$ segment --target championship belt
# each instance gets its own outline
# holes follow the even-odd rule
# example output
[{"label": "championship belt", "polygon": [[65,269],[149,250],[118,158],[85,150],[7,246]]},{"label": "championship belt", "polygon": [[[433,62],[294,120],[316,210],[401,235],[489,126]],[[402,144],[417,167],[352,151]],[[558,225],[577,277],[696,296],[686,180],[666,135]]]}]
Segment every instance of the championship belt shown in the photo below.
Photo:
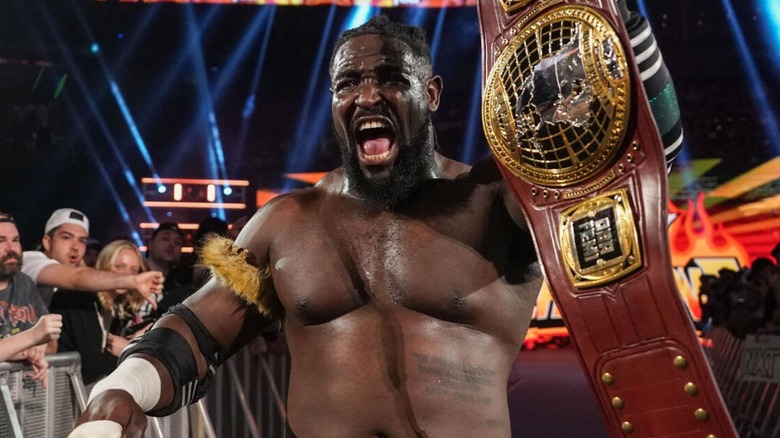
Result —
[{"label": "championship belt", "polygon": [[612,436],[737,437],[700,345],[688,312],[679,295],[672,272],[667,226],[666,171],[662,145],[621,18],[613,0],[478,0],[483,56],[483,92],[482,115],[486,137],[503,175],[523,207],[547,281],[579,354],[580,361],[596,395]]}]

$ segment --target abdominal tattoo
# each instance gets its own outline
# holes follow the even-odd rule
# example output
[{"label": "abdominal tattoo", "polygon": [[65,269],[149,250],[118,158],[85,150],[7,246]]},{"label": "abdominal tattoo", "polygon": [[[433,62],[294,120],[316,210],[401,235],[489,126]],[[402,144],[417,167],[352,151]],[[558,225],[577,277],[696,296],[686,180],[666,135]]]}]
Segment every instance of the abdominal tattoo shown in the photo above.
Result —
[{"label": "abdominal tattoo", "polygon": [[490,369],[472,366],[461,362],[415,353],[417,361],[417,369],[420,373],[435,376],[437,381],[428,386],[424,392],[428,395],[442,398],[452,401],[482,406],[488,406],[492,403],[492,399],[478,394],[487,386],[492,386],[494,382],[495,371]]}]

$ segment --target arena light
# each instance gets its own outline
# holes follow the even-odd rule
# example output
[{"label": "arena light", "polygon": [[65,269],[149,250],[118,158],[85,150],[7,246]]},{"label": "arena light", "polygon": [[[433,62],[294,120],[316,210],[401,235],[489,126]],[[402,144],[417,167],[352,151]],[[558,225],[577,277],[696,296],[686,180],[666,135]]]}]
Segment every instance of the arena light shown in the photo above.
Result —
[{"label": "arena light", "polygon": [[163,208],[198,208],[221,209],[246,209],[246,203],[202,202],[188,202],[184,201],[180,202],[162,201],[145,201],[144,205],[148,207]]},{"label": "arena light", "polygon": [[232,186],[245,187],[249,186],[249,180],[208,179],[176,178],[155,178],[145,177],[141,179],[142,184],[143,182],[148,184],[160,182],[164,184],[177,184],[175,183],[198,185],[206,185],[210,184],[221,185],[228,185]]},{"label": "arena light", "polygon": [[174,200],[179,201],[181,201],[183,188],[182,184],[178,183],[174,184],[174,191],[173,196]]},{"label": "arena light", "polygon": [[145,142],[142,137],[132,116],[121,92],[116,82],[112,78],[110,81],[110,89],[117,103],[134,140],[137,148],[151,172],[155,177],[160,178],[153,163]]},{"label": "arena light", "polygon": [[374,14],[375,8],[368,3],[352,6],[351,16],[343,30],[353,29],[366,23]]},{"label": "arena light", "polygon": [[441,8],[437,15],[437,19],[433,36],[431,40],[430,49],[432,63],[434,67],[437,65],[436,62],[438,51],[439,46],[442,39],[442,30],[444,21],[446,14],[447,8]]},{"label": "arena light", "polygon": [[482,95],[482,86],[481,82],[482,78],[482,67],[481,63],[476,63],[475,76],[472,92],[470,99],[470,108],[467,120],[466,127],[460,160],[465,163],[472,164],[478,159],[476,152],[478,140],[483,135],[481,115]]},{"label": "arena light", "polygon": [[[249,130],[251,116],[254,112],[255,108],[256,95],[262,75],[263,69],[265,63],[270,37],[272,33],[276,6],[270,6],[263,9],[269,11],[265,17],[264,31],[253,74],[248,96],[247,96],[242,113],[242,118],[239,132],[234,149],[236,151],[243,152]],[[231,171],[235,171],[240,164],[240,160],[232,160],[230,164]]]},{"label": "arena light", "polygon": [[214,185],[210,183],[207,187],[207,200],[210,202],[214,202],[216,198],[216,189]]},{"label": "arena light", "polygon": [[[335,19],[336,6],[331,4],[316,56],[309,75],[311,79],[307,85],[304,101],[300,111],[293,136],[292,146],[285,165],[285,173],[291,173],[307,169],[317,145],[324,134],[330,114],[330,99],[329,86],[321,86],[321,81],[330,81],[326,78],[322,78],[325,59],[331,36]],[[288,191],[293,187],[291,182],[287,181],[283,190]],[[351,17],[345,25],[351,23]]]},{"label": "arena light", "polygon": [[[92,114],[91,120],[95,121],[105,137],[105,142],[116,161],[122,169],[122,173],[136,198],[142,206],[144,198],[138,186],[136,178],[120,152],[112,132],[108,127],[100,109],[85,80],[81,74],[81,70],[76,63],[69,48],[65,44],[66,39],[61,34],[48,12],[42,11],[41,15],[45,22],[55,42],[57,49],[62,55],[65,62],[72,74],[73,79],[78,89],[82,94],[89,110]],[[72,102],[69,106],[74,118],[78,118],[82,125],[80,129],[86,143],[93,141],[80,116]],[[154,220],[154,216],[148,208],[142,208],[148,220]],[[117,193],[112,179],[108,179],[110,188],[115,195]],[[84,26],[84,21],[80,9],[76,8],[77,15]],[[96,163],[100,166],[101,157],[93,150]],[[116,201],[122,204],[120,211],[125,208],[117,194]],[[85,31],[89,32],[88,26]]]},{"label": "arena light", "polygon": [[780,1],[776,0],[759,0],[757,9],[762,12],[758,15],[764,24],[764,32],[768,41],[771,42],[772,48],[768,54],[774,65],[775,71],[780,71]]},{"label": "arena light", "polygon": [[732,5],[730,0],[721,0],[726,13],[726,17],[731,31],[738,49],[738,53],[740,58],[740,64],[748,77],[752,97],[760,114],[762,128],[776,155],[780,155],[780,129],[778,126],[778,118],[777,114],[764,91],[765,84],[760,75]]},{"label": "arena light", "polygon": [[720,201],[734,198],[761,186],[772,182],[780,177],[780,157],[776,157],[742,174],[718,187],[706,195],[710,198],[719,198]]},{"label": "arena light", "polygon": [[427,16],[427,8],[407,8],[407,15],[406,22],[411,25],[418,26],[422,26]]},{"label": "arena light", "polygon": [[645,17],[649,17],[647,8],[644,0],[637,0],[637,3],[638,11],[641,15]]},{"label": "arena light", "polygon": [[[183,230],[196,230],[199,228],[199,224],[195,223],[177,223],[178,227]],[[154,222],[143,222],[138,225],[142,229],[151,229],[153,230],[159,227],[160,223]]]},{"label": "arena light", "polygon": [[[156,82],[149,87],[151,94],[143,98],[143,101],[147,103],[145,110],[137,118],[137,124],[142,128],[148,126],[148,124],[157,118],[160,107],[159,103],[163,98],[164,94],[175,88],[173,85],[175,81],[180,80],[189,67],[187,64],[190,60],[191,47],[199,44],[200,38],[187,38],[187,44],[173,59],[169,66]],[[206,34],[218,15],[219,8],[210,8],[198,27],[198,34]],[[170,174],[175,173],[171,166],[179,164],[172,160],[168,165],[162,169],[162,174]]]}]

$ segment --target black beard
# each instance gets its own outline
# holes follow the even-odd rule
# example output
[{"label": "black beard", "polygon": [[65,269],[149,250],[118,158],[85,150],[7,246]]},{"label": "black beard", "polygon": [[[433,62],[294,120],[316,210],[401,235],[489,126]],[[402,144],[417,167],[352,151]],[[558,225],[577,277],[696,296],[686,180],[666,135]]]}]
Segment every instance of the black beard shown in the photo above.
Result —
[{"label": "black beard", "polygon": [[420,181],[424,179],[426,174],[432,168],[433,160],[431,152],[427,146],[429,130],[431,126],[431,118],[429,114],[410,140],[409,144],[398,144],[399,152],[389,176],[380,178],[368,178],[363,172],[358,161],[357,152],[352,149],[340,138],[340,145],[342,160],[350,186],[362,197],[388,207],[397,206],[405,201]]},{"label": "black beard", "polygon": [[[21,268],[22,259],[20,254],[10,252],[0,259],[0,281],[4,282],[10,280]],[[16,259],[17,263],[15,267],[7,267],[5,262],[10,259]]]}]

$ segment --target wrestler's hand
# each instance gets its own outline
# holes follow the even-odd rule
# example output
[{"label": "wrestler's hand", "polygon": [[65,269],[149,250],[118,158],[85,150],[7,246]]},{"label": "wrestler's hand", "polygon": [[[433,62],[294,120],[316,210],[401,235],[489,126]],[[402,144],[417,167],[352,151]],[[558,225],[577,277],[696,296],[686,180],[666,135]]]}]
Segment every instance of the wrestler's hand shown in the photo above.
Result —
[{"label": "wrestler's hand", "polygon": [[142,438],[147,425],[147,419],[140,407],[127,392],[117,389],[111,389],[98,394],[88,405],[77,421],[74,429],[68,437],[73,438],[101,437],[112,438]]},{"label": "wrestler's hand", "polygon": [[134,276],[134,288],[144,299],[150,303],[153,309],[157,308],[157,295],[163,291],[164,278],[161,272],[157,271],[149,271]]}]

